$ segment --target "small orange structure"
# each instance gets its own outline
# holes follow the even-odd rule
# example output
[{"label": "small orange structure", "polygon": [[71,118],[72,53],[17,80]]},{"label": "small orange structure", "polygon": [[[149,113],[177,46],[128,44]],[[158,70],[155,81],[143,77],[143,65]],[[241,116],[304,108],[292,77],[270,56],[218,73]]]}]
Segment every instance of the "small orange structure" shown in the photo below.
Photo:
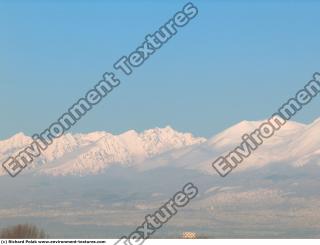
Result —
[{"label": "small orange structure", "polygon": [[183,232],[182,235],[182,239],[197,239],[197,234],[194,232]]}]

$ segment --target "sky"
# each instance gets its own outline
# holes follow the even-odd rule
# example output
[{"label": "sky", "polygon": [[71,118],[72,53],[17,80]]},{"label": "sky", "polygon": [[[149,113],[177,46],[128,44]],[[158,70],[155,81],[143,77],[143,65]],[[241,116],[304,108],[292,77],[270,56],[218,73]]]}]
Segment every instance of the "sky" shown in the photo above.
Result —
[{"label": "sky", "polygon": [[[319,62],[320,52],[319,13],[320,3],[315,1],[248,1],[193,1],[199,11],[198,16],[180,29],[178,33],[130,76],[119,76],[122,84],[77,123],[71,132],[88,132],[104,130],[116,134],[132,129],[142,131],[149,128],[171,126],[179,131],[190,132],[198,136],[209,137],[243,120],[265,120],[310,80],[313,73],[320,70]],[[1,116],[0,139],[5,139],[19,132],[29,135],[42,132],[101,79],[102,73],[114,71],[113,64],[121,57],[130,53],[142,44],[146,35],[154,32],[180,10],[187,1],[134,1],[60,0],[6,1],[0,0],[0,102]],[[319,117],[320,98],[316,98],[292,119],[308,124]]]}]

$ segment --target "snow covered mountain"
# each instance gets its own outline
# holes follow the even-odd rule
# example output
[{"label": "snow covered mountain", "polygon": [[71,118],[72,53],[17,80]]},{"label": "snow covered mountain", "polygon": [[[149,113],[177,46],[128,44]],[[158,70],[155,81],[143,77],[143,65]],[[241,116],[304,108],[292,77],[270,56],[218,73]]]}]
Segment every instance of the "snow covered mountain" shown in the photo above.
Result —
[{"label": "snow covered mountain", "polygon": [[[180,133],[170,127],[150,129],[140,133],[131,130],[117,136],[106,132],[95,132],[87,134],[67,134],[55,140],[53,144],[24,172],[57,176],[74,175],[87,175],[101,173],[107,170],[111,165],[120,165],[124,167],[132,167],[142,171],[168,166],[195,170],[211,174],[216,174],[210,165],[217,157],[227,153],[241,143],[241,136],[258,128],[262,121],[243,121],[208,139],[196,137],[189,133]],[[320,164],[320,140],[317,136],[320,132],[320,118],[309,125],[290,121],[273,136],[269,139],[242,164],[235,171],[243,171],[247,169],[258,168],[280,162],[286,162],[295,167],[301,167],[311,163]],[[19,133],[6,140],[0,141],[0,160],[3,161],[8,157],[18,152],[31,141],[31,137]],[[6,174],[1,168],[1,175]]]},{"label": "snow covered mountain", "polygon": [[[97,132],[86,134],[67,134],[58,139],[37,159],[35,164],[33,164],[29,167],[29,171],[54,175],[69,175],[67,174],[79,175],[94,174],[102,171],[112,164],[119,164],[127,166],[131,166],[137,164],[160,154],[193,145],[197,145],[207,141],[203,138],[195,137],[188,133],[180,133],[169,127],[163,128],[158,128],[147,130],[141,133],[131,130],[119,135],[115,135],[105,132]],[[8,157],[17,153],[33,140],[21,132],[8,139],[0,142],[0,160],[3,161]],[[4,173],[2,168],[2,174]]]}]

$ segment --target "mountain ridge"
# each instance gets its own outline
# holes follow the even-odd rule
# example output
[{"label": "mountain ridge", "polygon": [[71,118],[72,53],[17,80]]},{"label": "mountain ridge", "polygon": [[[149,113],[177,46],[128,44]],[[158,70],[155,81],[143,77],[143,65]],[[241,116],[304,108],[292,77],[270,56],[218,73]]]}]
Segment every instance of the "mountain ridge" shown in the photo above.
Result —
[{"label": "mountain ridge", "polygon": [[[55,140],[41,156],[28,169],[27,173],[32,173],[58,176],[77,175],[81,176],[100,173],[106,171],[111,165],[118,165],[137,168],[142,171],[170,165],[212,174],[216,174],[210,165],[218,156],[225,155],[241,142],[241,136],[258,128],[263,121],[242,121],[207,139],[202,137],[196,137],[189,133],[179,132],[170,127],[148,129],[142,132],[131,130],[115,135],[104,131],[100,131],[83,134],[67,134]],[[289,121],[269,139],[242,164],[238,167],[237,171],[242,171],[253,168],[258,168],[276,162],[289,162],[296,167],[301,167],[309,163],[320,164],[320,141],[316,136],[320,131],[320,120],[318,119],[308,125]],[[26,144],[31,142],[32,138],[22,133],[18,133],[8,139],[0,141],[0,160],[4,161],[9,156],[18,153]]]}]

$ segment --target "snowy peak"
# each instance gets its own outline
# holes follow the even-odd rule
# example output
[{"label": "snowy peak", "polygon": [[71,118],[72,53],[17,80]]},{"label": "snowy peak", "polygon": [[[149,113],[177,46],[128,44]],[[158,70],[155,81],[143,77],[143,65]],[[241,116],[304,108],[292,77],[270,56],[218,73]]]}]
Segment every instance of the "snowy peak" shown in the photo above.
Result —
[{"label": "snowy peak", "polygon": [[203,138],[197,138],[192,135],[193,134],[187,133],[182,133],[178,132],[171,128],[172,127],[167,126],[166,128],[157,128],[149,130],[144,131],[140,136],[142,140],[146,143],[145,148],[150,152],[157,148],[158,149],[163,152],[172,149],[178,149],[186,146],[203,143],[207,140]]},{"label": "snowy peak", "polygon": [[[231,148],[236,145],[240,143],[242,139],[241,139],[244,134],[250,134],[261,126],[265,121],[243,121],[227,129],[215,136],[208,140],[208,145],[212,146],[212,147],[220,149],[227,148]],[[274,136],[268,140],[267,144],[276,144],[277,142],[282,143],[280,142],[286,141],[285,137],[289,136],[289,138],[306,129],[306,125],[297,122],[291,121],[287,121],[281,128],[278,132],[276,132]]]},{"label": "snowy peak", "polygon": [[250,133],[256,129],[261,125],[263,121],[243,121],[227,129],[215,136],[210,139],[209,138],[208,144],[212,146],[213,147],[219,148],[228,147],[232,146],[240,141],[242,136],[246,133]]},{"label": "snowy peak", "polygon": [[30,137],[26,136],[24,133],[20,132],[7,139],[3,141],[0,141],[0,143],[9,144],[17,145],[22,144],[26,142],[30,141]]},{"label": "snowy peak", "polygon": [[32,141],[31,137],[29,137],[24,134],[20,132],[9,138],[0,142],[0,158],[1,160],[3,155],[12,153],[26,145]]},{"label": "snowy peak", "polygon": [[320,149],[320,136],[319,138],[320,130],[320,119],[316,119],[312,124],[306,126],[301,134],[297,135],[292,141],[288,147],[292,150],[290,150],[290,155],[293,157],[299,157],[306,156],[310,154],[312,154]]}]

